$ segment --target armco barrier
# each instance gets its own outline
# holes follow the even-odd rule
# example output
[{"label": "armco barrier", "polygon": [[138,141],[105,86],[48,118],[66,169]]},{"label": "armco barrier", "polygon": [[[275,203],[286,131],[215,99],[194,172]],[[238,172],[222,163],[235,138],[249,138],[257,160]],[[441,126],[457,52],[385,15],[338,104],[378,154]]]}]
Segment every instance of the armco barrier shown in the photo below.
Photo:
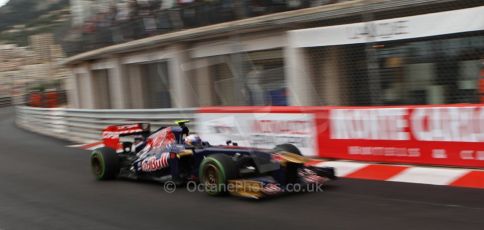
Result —
[{"label": "armco barrier", "polygon": [[366,161],[391,162],[455,166],[478,167],[484,168],[484,105],[454,105],[452,106],[414,106],[382,108],[371,107],[367,108],[334,108],[326,110],[318,116],[318,146],[321,154],[327,157]]},{"label": "armco barrier", "polygon": [[261,147],[270,147],[277,143],[292,142],[299,146],[306,155],[315,155],[326,158],[395,163],[406,163],[426,165],[439,165],[484,168],[484,105],[444,105],[442,106],[410,106],[388,107],[227,107],[201,108],[197,116],[199,123],[199,131],[207,141],[221,142],[225,136],[242,145],[255,145]]},{"label": "armco barrier", "polygon": [[3,107],[10,106],[12,103],[11,97],[0,97],[0,107]]},{"label": "armco barrier", "polygon": [[[147,109],[139,110],[135,109],[131,110],[94,110],[57,108],[51,109],[20,106],[16,108],[16,121],[17,125],[31,131],[75,142],[82,142],[99,141],[101,138],[101,133],[102,129],[109,125],[116,124],[124,124],[144,122],[151,123],[153,129],[163,126],[172,125],[174,120],[181,119],[188,119],[193,120],[196,109]],[[197,123],[189,123],[193,126]]]},{"label": "armco barrier", "polygon": [[223,144],[228,139],[242,146],[246,145],[270,148],[277,144],[290,142],[296,144],[305,155],[327,158],[380,162],[484,168],[484,104],[474,105],[412,106],[386,107],[209,107],[194,109],[113,110],[44,109],[25,107],[17,107],[17,125],[34,131],[74,141],[99,140],[101,129],[110,124],[122,124],[138,122],[150,122],[156,127],[170,124],[177,119],[193,119],[192,128],[206,140],[216,144]]}]

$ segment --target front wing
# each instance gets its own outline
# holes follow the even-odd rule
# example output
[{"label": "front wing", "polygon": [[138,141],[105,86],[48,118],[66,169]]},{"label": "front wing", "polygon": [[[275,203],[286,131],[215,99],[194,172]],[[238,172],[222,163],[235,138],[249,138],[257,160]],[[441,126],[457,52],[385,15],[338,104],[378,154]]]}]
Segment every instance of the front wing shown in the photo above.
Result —
[{"label": "front wing", "polygon": [[299,179],[297,183],[281,185],[271,176],[266,176],[243,179],[239,179],[229,180],[227,184],[227,190],[231,195],[251,198],[258,199],[266,197],[273,196],[285,193],[304,192],[318,192],[323,191],[322,187],[327,181],[336,179],[334,167],[302,167],[298,172]]}]

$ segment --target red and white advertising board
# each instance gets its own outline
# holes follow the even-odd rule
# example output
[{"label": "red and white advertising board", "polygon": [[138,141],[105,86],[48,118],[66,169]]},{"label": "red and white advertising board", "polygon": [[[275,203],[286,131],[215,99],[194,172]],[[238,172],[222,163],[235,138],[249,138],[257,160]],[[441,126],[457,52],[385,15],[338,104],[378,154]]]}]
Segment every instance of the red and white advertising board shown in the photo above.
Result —
[{"label": "red and white advertising board", "polygon": [[377,108],[373,107],[359,108],[331,108],[319,113],[317,117],[318,143],[321,157],[381,162],[439,165],[474,167],[484,167],[484,105],[463,105],[461,106],[424,106],[390,107]]},{"label": "red and white advertising board", "polygon": [[303,154],[310,156],[318,156],[317,146],[315,134],[316,132],[315,118],[313,113],[296,113],[293,111],[284,111],[256,110],[257,107],[235,108],[207,108],[201,109],[197,116],[198,125],[197,129],[199,134],[207,141],[214,145],[225,144],[227,140],[234,142],[241,146],[249,146],[272,149],[276,144],[291,143],[297,146]]},{"label": "red and white advertising board", "polygon": [[396,163],[409,163],[413,164],[458,166],[484,168],[484,105],[454,105],[450,106],[412,106],[390,107],[235,107],[201,108],[198,115],[199,130],[201,135],[211,143],[222,144],[227,140],[232,140],[242,146],[253,146],[271,148],[275,145],[290,142],[301,148],[304,155],[327,158]]}]

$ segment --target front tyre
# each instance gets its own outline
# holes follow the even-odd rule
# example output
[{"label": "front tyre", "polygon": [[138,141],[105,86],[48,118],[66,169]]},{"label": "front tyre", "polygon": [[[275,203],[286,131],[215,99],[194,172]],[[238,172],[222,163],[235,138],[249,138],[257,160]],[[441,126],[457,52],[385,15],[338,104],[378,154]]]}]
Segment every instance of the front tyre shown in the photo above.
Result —
[{"label": "front tyre", "polygon": [[226,193],[227,191],[226,187],[228,180],[235,179],[237,175],[237,168],[236,164],[230,156],[223,154],[212,154],[214,155],[207,156],[202,162],[200,166],[199,173],[200,182],[204,187],[206,193],[213,196],[220,195]]},{"label": "front tyre", "polygon": [[115,179],[118,175],[120,171],[120,162],[116,152],[112,148],[103,147],[96,149],[92,152],[90,160],[91,164],[91,168],[93,173],[97,180],[108,180]]}]

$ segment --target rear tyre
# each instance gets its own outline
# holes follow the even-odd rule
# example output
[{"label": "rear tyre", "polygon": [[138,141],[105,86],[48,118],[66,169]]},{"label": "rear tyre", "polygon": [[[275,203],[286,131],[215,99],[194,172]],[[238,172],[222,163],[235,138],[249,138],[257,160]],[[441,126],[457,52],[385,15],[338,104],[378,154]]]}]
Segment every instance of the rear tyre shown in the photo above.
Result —
[{"label": "rear tyre", "polygon": [[97,180],[108,180],[115,179],[118,175],[120,171],[120,161],[115,150],[105,147],[100,148],[96,149],[92,152],[90,160],[91,164],[91,168],[93,173]]},{"label": "rear tyre", "polygon": [[285,143],[287,144],[276,145],[274,148],[274,150],[279,151],[283,151],[293,153],[302,156],[302,154],[300,150],[295,146],[293,144]]},{"label": "rear tyre", "polygon": [[223,154],[212,154],[214,155],[207,156],[202,162],[200,166],[199,173],[200,182],[204,187],[206,193],[213,196],[225,194],[227,191],[227,184],[228,180],[235,179],[238,172],[236,164],[230,156]]}]

